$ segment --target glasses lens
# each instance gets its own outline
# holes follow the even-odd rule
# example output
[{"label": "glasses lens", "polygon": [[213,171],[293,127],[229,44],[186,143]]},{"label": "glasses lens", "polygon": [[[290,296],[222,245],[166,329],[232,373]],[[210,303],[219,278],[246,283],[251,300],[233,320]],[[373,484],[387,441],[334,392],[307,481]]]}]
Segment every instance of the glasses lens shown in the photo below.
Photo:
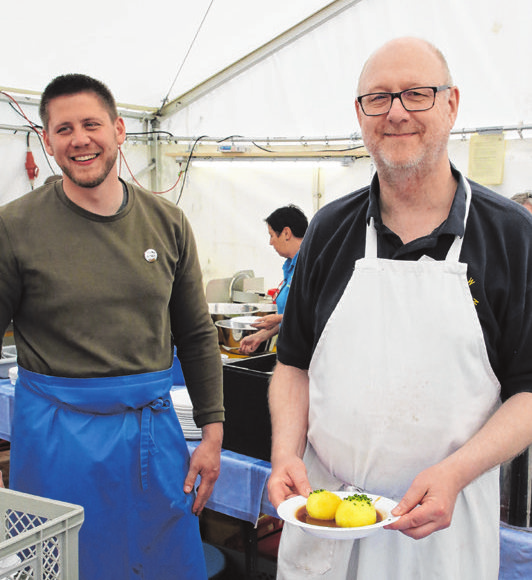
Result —
[{"label": "glasses lens", "polygon": [[390,93],[375,93],[362,96],[361,99],[361,106],[366,115],[378,115],[386,113],[390,109],[392,97]]},{"label": "glasses lens", "polygon": [[402,102],[405,108],[410,111],[419,111],[428,109],[432,107],[434,103],[435,94],[433,88],[421,87],[404,91],[401,95]]},{"label": "glasses lens", "polygon": [[361,96],[359,100],[363,110],[366,115],[380,115],[388,113],[391,107],[394,98],[400,98],[404,108],[408,111],[422,111],[427,110],[433,107],[435,100],[435,90],[431,87],[417,87],[415,88],[406,90],[399,93],[374,93]]}]

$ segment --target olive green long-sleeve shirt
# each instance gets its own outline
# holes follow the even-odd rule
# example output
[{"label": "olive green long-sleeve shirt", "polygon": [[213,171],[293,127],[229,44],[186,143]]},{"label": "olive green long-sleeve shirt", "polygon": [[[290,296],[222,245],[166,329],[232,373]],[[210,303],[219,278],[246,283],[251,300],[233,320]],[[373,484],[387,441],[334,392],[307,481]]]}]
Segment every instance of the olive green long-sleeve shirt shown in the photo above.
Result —
[{"label": "olive green long-sleeve shirt", "polygon": [[59,181],[42,187],[0,208],[0,331],[2,335],[12,318],[19,365],[31,371],[47,375],[69,377],[95,377],[127,375],[164,370],[172,365],[174,343],[194,406],[196,422],[200,425],[223,420],[221,363],[216,330],[207,309],[196,246],[190,225],[182,211],[167,200],[128,184],[128,201],[125,208],[113,216],[100,216],[87,211],[72,203],[66,196]]}]

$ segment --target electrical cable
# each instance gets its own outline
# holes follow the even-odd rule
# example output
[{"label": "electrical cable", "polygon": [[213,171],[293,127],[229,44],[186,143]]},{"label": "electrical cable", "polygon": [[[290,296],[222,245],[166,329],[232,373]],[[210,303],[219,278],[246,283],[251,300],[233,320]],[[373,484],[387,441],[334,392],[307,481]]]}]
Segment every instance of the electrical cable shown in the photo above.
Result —
[{"label": "electrical cable", "polygon": [[34,131],[40,135],[42,131],[42,126],[34,124],[26,115],[20,105],[14,97],[3,91],[0,91],[0,93],[8,98],[10,106],[14,109],[16,113],[23,117],[29,124],[29,125]]},{"label": "electrical cable", "polygon": [[274,153],[274,151],[270,149],[268,149],[257,144],[256,142],[252,141],[251,142],[252,144],[259,149],[265,151],[265,152]]},{"label": "electrical cable", "polygon": [[152,130],[154,131],[138,132],[128,132],[127,131],[126,136],[145,135],[150,135],[155,134],[166,135],[172,138],[175,136],[170,132],[161,130]]},{"label": "electrical cable", "polygon": [[196,32],[192,40],[186,53],[180,66],[170,87],[167,93],[162,102],[161,106],[155,115],[158,116],[161,110],[166,104],[168,102],[169,96],[176,82],[187,59],[203,25],[210,10],[214,1],[215,0],[211,0],[211,1]]},{"label": "electrical cable", "polygon": [[[135,177],[131,169],[121,148],[119,148],[120,164],[123,161],[133,180],[137,185],[144,189],[146,189]],[[173,190],[176,188],[184,172],[180,170],[177,180],[173,186],[166,190],[162,191],[154,191],[150,190],[150,192],[156,195],[159,195],[171,192]],[[120,165],[119,174],[121,173],[121,165]]]},{"label": "electrical cable", "polygon": [[[15,98],[2,90],[0,93],[8,98],[10,107],[30,124],[21,128],[30,128],[36,134],[45,159],[52,173],[55,174],[42,140],[42,133],[43,127],[34,123],[27,117],[22,108]],[[174,190],[182,179],[181,188],[176,203],[177,206],[181,199],[193,154],[196,147],[202,139],[207,139],[209,135],[203,135],[195,139],[190,151],[186,163],[185,168],[179,172],[177,179],[173,186],[166,190],[162,191],[151,191],[151,193],[158,195],[168,193]],[[146,189],[135,177],[123,152],[120,147],[119,152],[119,176],[121,173],[122,161],[131,175],[132,180],[138,185]],[[174,135],[170,132],[161,130],[152,130],[154,131],[134,132],[128,132],[125,136],[146,135],[165,135],[174,139]],[[362,148],[363,144],[348,148],[320,150],[315,152],[319,153],[350,151]],[[211,7],[214,0],[212,0],[205,14],[187,54],[187,56]],[[215,141],[219,143],[236,138],[244,139],[242,135],[233,134]],[[275,153],[275,151],[261,146],[251,139],[250,141],[255,147],[269,153]],[[38,167],[33,163],[30,168],[26,167],[29,176],[30,170],[35,172],[34,178],[38,173]],[[28,155],[30,155],[29,148],[29,140],[30,134],[28,131],[27,138],[27,143]],[[169,94],[173,87],[173,84],[165,99],[166,101]]]},{"label": "electrical cable", "polygon": [[202,135],[196,139],[189,153],[185,167],[182,171],[183,179],[179,195],[176,201],[176,206],[178,205],[183,193],[185,183],[191,159],[195,148],[200,140],[208,138],[208,135]]},{"label": "electrical cable", "polygon": [[36,164],[34,158],[30,145],[30,133],[28,132],[26,136],[26,156],[25,167],[26,171],[30,184],[32,191],[34,188],[34,182],[39,173],[39,168]]},{"label": "electrical cable", "polygon": [[[49,159],[49,156],[44,146],[43,140],[42,138],[42,134],[38,132],[35,132],[36,137],[37,136],[39,144],[43,153],[43,155],[52,174],[55,174],[55,170],[52,166]],[[34,131],[33,127],[30,126],[28,127]],[[30,133],[28,133],[29,137]]]}]

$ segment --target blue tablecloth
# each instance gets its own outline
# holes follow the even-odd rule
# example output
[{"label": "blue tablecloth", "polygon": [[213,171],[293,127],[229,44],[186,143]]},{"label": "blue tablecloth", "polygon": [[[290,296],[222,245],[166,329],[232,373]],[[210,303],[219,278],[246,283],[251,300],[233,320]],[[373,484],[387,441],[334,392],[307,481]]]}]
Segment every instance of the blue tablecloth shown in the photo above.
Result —
[{"label": "blue tablecloth", "polygon": [[[249,457],[227,450],[222,450],[220,474],[206,507],[227,515],[256,524],[260,513],[277,516],[277,512],[268,499],[266,485],[271,469],[270,463],[262,460]],[[187,445],[191,454],[198,445],[200,441],[187,441]]]},{"label": "blue tablecloth", "polygon": [[499,580],[528,580],[532,579],[532,528],[524,528],[509,526],[501,521],[500,532],[500,563]]}]

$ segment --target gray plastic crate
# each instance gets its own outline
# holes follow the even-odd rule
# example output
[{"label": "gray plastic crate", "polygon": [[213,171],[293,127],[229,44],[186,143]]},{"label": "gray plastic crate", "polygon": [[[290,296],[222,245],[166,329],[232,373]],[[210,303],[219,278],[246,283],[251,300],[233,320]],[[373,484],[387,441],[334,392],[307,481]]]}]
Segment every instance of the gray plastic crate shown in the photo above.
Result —
[{"label": "gray plastic crate", "polygon": [[78,567],[78,534],[84,519],[84,509],[80,506],[43,498],[6,489],[0,489],[0,578],[12,580],[77,580],[79,576]]}]

